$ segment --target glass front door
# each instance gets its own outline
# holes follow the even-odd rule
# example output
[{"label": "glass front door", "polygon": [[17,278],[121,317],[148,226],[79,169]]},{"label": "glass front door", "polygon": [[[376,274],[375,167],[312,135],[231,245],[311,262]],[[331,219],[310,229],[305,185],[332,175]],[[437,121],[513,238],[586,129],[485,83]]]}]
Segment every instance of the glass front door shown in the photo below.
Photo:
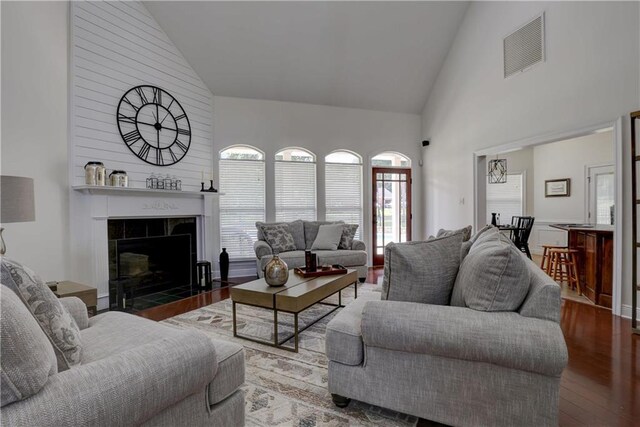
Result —
[{"label": "glass front door", "polygon": [[384,247],[391,242],[405,242],[411,240],[411,169],[397,168],[378,168],[374,167],[372,171],[373,205],[373,265],[384,265]]}]

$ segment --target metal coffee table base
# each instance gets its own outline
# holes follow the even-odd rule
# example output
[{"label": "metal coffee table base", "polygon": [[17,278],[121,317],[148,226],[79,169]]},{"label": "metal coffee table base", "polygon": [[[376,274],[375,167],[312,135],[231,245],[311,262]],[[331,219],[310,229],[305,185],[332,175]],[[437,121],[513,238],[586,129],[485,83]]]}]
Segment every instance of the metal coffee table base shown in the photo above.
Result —
[{"label": "metal coffee table base", "polygon": [[[238,334],[237,327],[236,304],[239,304],[268,309],[257,305],[248,304],[244,303],[240,303],[233,301],[232,305],[233,319],[233,333],[234,337],[238,337],[244,339],[261,344],[281,349],[292,352],[298,352],[299,334],[338,309],[345,306],[342,305],[341,290],[338,290],[338,305],[334,304],[322,302],[314,303],[335,307],[317,319],[307,325],[301,329],[298,328],[298,314],[315,304],[313,304],[297,312],[292,312],[284,310],[277,310],[275,301],[276,295],[274,295],[273,313],[274,337],[273,341],[262,340]],[[294,333],[279,341],[278,338],[278,311],[294,315]],[[285,347],[283,344],[292,338],[294,338],[294,348]],[[354,289],[354,298],[357,299],[357,281],[353,283]],[[328,298],[335,294],[335,293],[328,296]]]}]

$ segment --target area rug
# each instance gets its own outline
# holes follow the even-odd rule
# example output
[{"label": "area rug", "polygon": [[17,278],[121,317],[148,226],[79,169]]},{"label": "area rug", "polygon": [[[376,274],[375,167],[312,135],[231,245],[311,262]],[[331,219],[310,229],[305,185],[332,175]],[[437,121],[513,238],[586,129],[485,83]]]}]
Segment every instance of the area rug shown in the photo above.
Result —
[{"label": "area rug", "polygon": [[[245,392],[246,408],[246,425],[251,426],[273,426],[277,425],[310,427],[315,426],[416,426],[417,418],[353,400],[347,408],[339,409],[333,403],[327,389],[327,361],[324,350],[326,325],[337,312],[330,314],[301,333],[299,341],[299,353],[294,353],[233,337],[232,324],[232,302],[228,299],[163,321],[163,323],[177,327],[198,329],[212,338],[236,342],[244,346],[246,359],[246,381],[242,387]],[[237,304],[238,333],[264,339],[272,339],[273,312],[267,310]],[[299,322],[303,326],[324,315],[331,307],[316,304],[300,315]],[[293,316],[279,313],[279,339],[285,339],[292,334]],[[353,300],[353,288],[343,290],[343,304]],[[372,292],[376,285],[364,284],[359,286],[358,292]],[[337,304],[337,295],[324,301]],[[285,345],[293,345],[290,339]]]}]

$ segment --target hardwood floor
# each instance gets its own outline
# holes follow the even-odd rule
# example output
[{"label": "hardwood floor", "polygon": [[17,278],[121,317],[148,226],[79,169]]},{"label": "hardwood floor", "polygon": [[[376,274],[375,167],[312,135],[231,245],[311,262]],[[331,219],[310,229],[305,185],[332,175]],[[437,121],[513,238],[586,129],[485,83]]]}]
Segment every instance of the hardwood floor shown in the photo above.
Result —
[{"label": "hardwood floor", "polygon": [[[569,353],[569,363],[562,376],[560,394],[560,411],[559,420],[561,426],[640,426],[640,336],[631,334],[630,320],[611,315],[610,310],[592,305],[564,299],[561,314],[561,323]],[[228,287],[208,292],[176,302],[146,310],[137,314],[150,319],[160,320],[220,301],[229,297]],[[383,272],[382,268],[369,270],[367,282],[375,284]],[[421,426],[435,424],[425,421],[419,422]],[[247,278],[237,283],[253,279]]]}]

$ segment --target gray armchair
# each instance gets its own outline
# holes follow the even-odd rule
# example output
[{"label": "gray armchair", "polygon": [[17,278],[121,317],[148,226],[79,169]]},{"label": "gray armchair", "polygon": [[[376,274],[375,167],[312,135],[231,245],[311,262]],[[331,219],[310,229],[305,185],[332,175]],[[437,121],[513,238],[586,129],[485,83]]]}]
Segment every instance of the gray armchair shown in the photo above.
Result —
[{"label": "gray armchair", "polygon": [[[474,261],[463,260],[454,287],[452,305],[436,305],[427,303],[384,300],[379,294],[357,299],[340,312],[327,326],[326,349],[329,365],[328,387],[337,405],[343,407],[354,399],[449,425],[472,426],[557,426],[560,376],[567,362],[567,350],[559,324],[560,288],[534,264],[519,253],[527,272],[521,273],[525,288],[524,299],[514,311],[483,311],[466,306],[461,290],[464,273]],[[419,255],[413,259],[431,259],[419,254],[421,243],[388,245],[385,258],[385,281],[392,279],[403,251]],[[424,265],[404,266],[400,274],[404,281],[393,283],[396,294],[401,294],[404,288],[414,290],[427,279]],[[461,257],[477,257],[491,250],[490,245],[469,242],[469,256],[463,250]],[[511,257],[517,249],[504,246],[511,243],[499,242]]]},{"label": "gray armchair", "polygon": [[[79,425],[114,426],[129,425],[170,426],[174,425],[211,426],[238,426],[244,424],[244,396],[239,387],[244,381],[244,356],[242,347],[236,344],[212,340],[200,332],[183,330],[167,326],[136,316],[119,312],[108,312],[88,319],[86,307],[79,298],[62,298],[61,303],[69,311],[81,330],[82,363],[70,369],[50,375],[40,390],[31,396],[2,407],[1,420],[3,425],[74,426]],[[8,315],[21,316],[29,321],[30,313],[11,291],[2,287],[2,309]],[[10,325],[3,320],[3,346],[5,339],[15,340],[20,334],[20,327],[27,328],[28,322]]]}]

